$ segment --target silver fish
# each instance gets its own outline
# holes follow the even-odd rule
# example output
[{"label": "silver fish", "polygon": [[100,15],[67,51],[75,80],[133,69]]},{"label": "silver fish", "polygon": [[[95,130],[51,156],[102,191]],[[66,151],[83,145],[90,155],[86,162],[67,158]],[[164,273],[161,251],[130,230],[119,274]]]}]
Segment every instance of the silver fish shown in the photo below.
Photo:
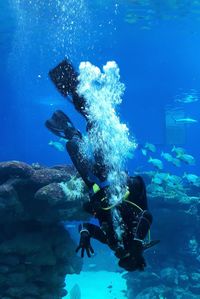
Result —
[{"label": "silver fish", "polygon": [[163,165],[162,161],[158,159],[153,159],[151,156],[148,161],[150,163],[154,165],[154,167],[155,167],[160,170],[163,169]]},{"label": "silver fish", "polygon": [[191,124],[198,123],[198,120],[188,117],[187,118],[183,118],[175,119],[176,124],[177,123],[186,124]]}]

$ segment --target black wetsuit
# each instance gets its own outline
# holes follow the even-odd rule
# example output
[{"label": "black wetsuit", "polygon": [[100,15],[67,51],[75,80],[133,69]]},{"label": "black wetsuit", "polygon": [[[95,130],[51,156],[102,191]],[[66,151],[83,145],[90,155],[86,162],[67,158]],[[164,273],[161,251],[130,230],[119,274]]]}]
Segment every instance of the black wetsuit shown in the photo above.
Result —
[{"label": "black wetsuit", "polygon": [[[124,254],[130,250],[132,240],[135,238],[142,240],[146,237],[147,233],[152,222],[152,217],[148,209],[145,184],[141,176],[136,176],[134,177],[128,177],[127,184],[129,195],[127,199],[130,202],[123,201],[116,207],[120,213],[123,221],[125,234],[123,234]],[[103,243],[108,244],[111,249],[113,249],[118,257],[118,246],[119,248],[118,239],[114,227],[110,208],[107,210],[102,209],[109,207],[109,200],[106,198],[102,203],[101,199],[107,197],[107,187],[103,187],[98,192],[94,194],[90,191],[90,201],[84,205],[84,209],[90,214],[95,216],[99,221],[100,227],[90,223],[85,223],[78,229],[80,230],[84,228],[88,230],[91,237],[96,239]],[[80,134],[75,134],[65,145],[73,163],[86,185],[91,191],[94,184],[100,182],[100,184],[106,181],[107,175],[106,166],[104,166],[101,158],[101,164],[98,158],[96,163],[91,163],[86,157],[82,155],[80,149],[82,140]],[[139,210],[136,205],[140,207]]]},{"label": "black wetsuit", "polygon": [[[63,125],[64,121],[60,121],[58,128],[57,125],[59,118],[60,111],[58,115],[54,115],[51,120],[46,121],[47,127],[54,133],[60,136],[58,133],[60,128],[67,140],[66,147],[72,162],[90,191],[90,201],[84,204],[84,209],[99,220],[99,226],[89,223],[85,223],[79,226],[79,231],[85,235],[85,239],[88,247],[86,249],[83,239],[80,243],[78,249],[82,248],[82,257],[84,252],[84,247],[89,255],[88,248],[91,247],[88,237],[92,237],[103,243],[108,244],[122,262],[120,266],[130,271],[137,269],[143,270],[146,264],[142,255],[143,248],[142,241],[146,236],[152,222],[152,216],[148,210],[145,184],[143,180],[140,176],[128,177],[127,182],[127,187],[129,195],[126,201],[121,200],[119,204],[114,207],[120,214],[124,233],[122,235],[123,250],[119,249],[119,238],[116,233],[113,223],[112,210],[109,206],[109,197],[107,181],[108,174],[108,170],[102,159],[101,154],[94,153],[94,161],[91,161],[83,155],[81,149],[82,137],[79,131],[76,130],[68,117],[64,114],[64,118],[68,119],[69,126]],[[88,121],[87,115],[85,111],[85,99],[79,96],[76,90],[78,82],[77,79],[77,74],[70,63],[65,60],[49,73],[52,80],[61,94],[66,97],[71,94],[71,100],[76,108],[85,118],[87,123],[88,132],[92,126]],[[94,184],[100,185],[100,190],[96,192],[92,192]],[[128,260],[125,259],[128,252]],[[63,126],[66,129],[62,130]]]}]

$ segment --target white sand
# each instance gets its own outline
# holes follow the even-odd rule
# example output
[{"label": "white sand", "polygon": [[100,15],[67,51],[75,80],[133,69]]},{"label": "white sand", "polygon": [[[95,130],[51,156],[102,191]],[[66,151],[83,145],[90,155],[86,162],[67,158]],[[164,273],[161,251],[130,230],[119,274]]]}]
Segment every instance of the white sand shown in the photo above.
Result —
[{"label": "white sand", "polygon": [[[81,272],[80,275],[67,275],[66,280],[66,288],[70,294],[70,291],[76,283],[79,285],[81,292],[81,299],[128,299],[122,290],[127,290],[126,285],[126,280],[122,278],[120,273],[101,271],[97,272]],[[71,299],[69,294],[64,299]],[[108,286],[113,286],[109,288]]]}]

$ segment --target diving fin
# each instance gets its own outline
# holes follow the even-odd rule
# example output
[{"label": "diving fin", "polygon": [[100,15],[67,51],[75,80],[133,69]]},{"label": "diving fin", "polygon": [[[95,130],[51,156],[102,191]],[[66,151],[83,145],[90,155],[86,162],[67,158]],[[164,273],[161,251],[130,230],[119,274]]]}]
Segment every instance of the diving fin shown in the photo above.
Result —
[{"label": "diving fin", "polygon": [[147,243],[146,242],[143,246],[143,250],[146,250],[158,244],[159,242],[160,244],[160,240],[154,240],[152,241],[151,241]]},{"label": "diving fin", "polygon": [[76,91],[76,90],[78,83],[78,78],[77,80],[78,75],[76,71],[74,69],[71,63],[66,59],[65,59],[54,68],[53,69],[49,71],[49,76],[56,87],[61,94],[62,95],[65,97],[66,97],[70,94],[73,96]]},{"label": "diving fin", "polygon": [[75,135],[80,137],[81,139],[81,133],[77,130],[76,129],[69,118],[65,113],[60,110],[56,110],[58,111],[55,111],[50,119],[45,122],[46,127],[53,133],[58,136],[65,139],[69,140]]}]

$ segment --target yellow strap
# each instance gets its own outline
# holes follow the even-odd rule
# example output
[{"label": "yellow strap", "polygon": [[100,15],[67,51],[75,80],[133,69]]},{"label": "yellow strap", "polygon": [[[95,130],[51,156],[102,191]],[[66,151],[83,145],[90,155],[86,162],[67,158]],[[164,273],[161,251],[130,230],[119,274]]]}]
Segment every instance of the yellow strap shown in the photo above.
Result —
[{"label": "yellow strap", "polygon": [[[130,193],[131,192],[127,191],[124,196],[123,198],[123,202],[124,201],[134,206],[142,212],[143,212],[143,209],[136,204],[126,199],[129,197]],[[113,208],[117,205],[119,204],[117,203],[114,204],[106,208],[101,208],[106,211],[107,211]],[[150,243],[151,239],[150,228],[148,231],[148,237]],[[103,201],[107,198],[105,196],[103,199],[100,200]]]},{"label": "yellow strap", "polygon": [[[116,206],[117,204],[118,206],[118,202],[106,208],[101,208],[104,210],[109,210]],[[124,196],[123,200],[126,201],[126,198],[128,198],[130,193],[131,192],[127,191]],[[103,201],[107,198],[105,197],[100,200]]]},{"label": "yellow strap", "polygon": [[[128,200],[128,198],[130,194],[131,193],[127,190],[122,200],[134,206],[141,211],[143,211],[143,209],[136,204]],[[99,186],[95,183],[92,188],[93,188],[93,192],[96,193],[101,190]],[[114,204],[106,208],[101,208],[106,211],[107,211],[113,208],[119,204],[117,203]],[[149,228],[148,235],[149,242],[151,241],[150,230]],[[103,201],[107,198],[105,197],[100,200]]]},{"label": "yellow strap", "polygon": [[101,208],[106,211],[107,211],[113,208],[117,205],[119,204],[117,203],[114,204],[106,208]]},{"label": "yellow strap", "polygon": [[141,211],[143,211],[143,209],[136,204],[126,199],[124,199],[122,200],[134,206],[140,210]]},{"label": "yellow strap", "polygon": [[[143,209],[136,204],[126,199],[123,199],[124,201],[134,206],[139,209],[139,210],[143,212]],[[150,228],[148,231],[148,237],[150,243],[151,239]]]},{"label": "yellow strap", "polygon": [[100,191],[100,187],[95,183],[92,187],[93,188],[93,192],[96,193],[99,191]]},{"label": "yellow strap", "polygon": [[127,190],[124,196],[123,200],[125,200],[129,197],[130,193],[130,192],[131,191]]}]

